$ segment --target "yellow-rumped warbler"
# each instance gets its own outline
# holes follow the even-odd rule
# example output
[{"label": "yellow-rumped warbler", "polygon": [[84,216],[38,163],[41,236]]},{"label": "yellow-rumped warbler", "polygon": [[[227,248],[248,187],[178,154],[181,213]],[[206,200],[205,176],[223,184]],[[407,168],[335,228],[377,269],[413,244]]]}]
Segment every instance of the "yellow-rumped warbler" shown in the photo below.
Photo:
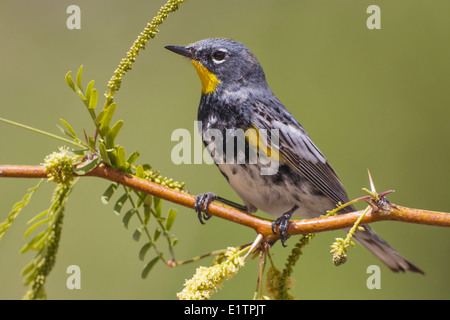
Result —
[{"label": "yellow-rumped warbler", "polygon": [[[195,207],[201,222],[208,217],[208,206],[211,201],[217,200],[247,212],[252,213],[259,209],[278,218],[272,224],[273,232],[279,232],[283,246],[288,237],[286,232],[292,213],[312,218],[325,214],[327,210],[333,209],[338,202],[347,203],[348,199],[346,192],[337,175],[301,125],[275,96],[266,82],[264,71],[253,53],[243,44],[227,39],[205,39],[186,46],[167,46],[166,48],[189,59],[196,69],[202,84],[202,92],[198,112],[198,119],[202,125],[202,136],[206,146],[210,148],[212,143],[217,143],[217,139],[205,139],[205,131],[213,129],[227,135],[238,130],[245,131],[254,128],[257,133],[277,129],[277,143],[266,151],[268,156],[276,158],[278,166],[273,174],[261,174],[261,162],[252,163],[246,158],[244,162],[238,160],[238,153],[248,158],[250,149],[258,149],[262,146],[247,134],[243,151],[223,146],[222,159],[231,151],[235,161],[217,161],[217,153],[215,158],[217,166],[232,187],[244,202],[245,206],[233,203],[210,192],[197,196]],[[364,231],[358,229],[353,237],[363,245],[395,272],[407,270],[422,273],[424,272],[404,258],[375,233],[369,226],[364,226]],[[353,206],[348,206],[339,213],[356,211]]]}]

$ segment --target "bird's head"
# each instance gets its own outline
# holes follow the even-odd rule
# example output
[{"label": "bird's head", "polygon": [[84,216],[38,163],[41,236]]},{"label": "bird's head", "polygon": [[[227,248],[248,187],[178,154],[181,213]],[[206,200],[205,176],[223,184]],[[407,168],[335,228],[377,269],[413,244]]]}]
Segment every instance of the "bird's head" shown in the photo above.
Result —
[{"label": "bird's head", "polygon": [[236,91],[240,88],[265,84],[265,76],[263,70],[254,54],[248,48],[242,44],[232,40],[219,38],[212,38],[203,40],[184,46],[166,46],[165,48],[190,59],[196,70],[202,83],[202,94],[210,94],[215,93],[218,89]]}]

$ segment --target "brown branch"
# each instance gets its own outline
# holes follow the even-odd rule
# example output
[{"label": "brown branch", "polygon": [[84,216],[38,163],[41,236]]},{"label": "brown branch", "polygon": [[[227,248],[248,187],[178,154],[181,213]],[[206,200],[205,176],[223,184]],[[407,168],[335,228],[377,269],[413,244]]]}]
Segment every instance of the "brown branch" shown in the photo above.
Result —
[{"label": "brown branch", "polygon": [[[85,175],[106,179],[160,198],[189,208],[194,208],[195,196],[173,190],[169,188],[119,171],[104,165],[100,165]],[[366,224],[380,221],[389,220],[428,225],[450,227],[450,214],[446,213],[415,209],[395,205],[384,199],[375,204],[376,210],[366,213],[360,224]],[[351,227],[363,212],[357,210],[356,212],[330,217],[307,219],[291,221],[288,232],[291,235],[328,231]],[[278,239],[278,235],[273,234],[271,225],[272,221],[239,211],[232,208],[211,202],[209,209],[209,214],[249,227],[265,237],[266,241],[274,241]],[[0,165],[0,177],[29,178],[43,178],[47,176],[42,166],[10,165]]]}]

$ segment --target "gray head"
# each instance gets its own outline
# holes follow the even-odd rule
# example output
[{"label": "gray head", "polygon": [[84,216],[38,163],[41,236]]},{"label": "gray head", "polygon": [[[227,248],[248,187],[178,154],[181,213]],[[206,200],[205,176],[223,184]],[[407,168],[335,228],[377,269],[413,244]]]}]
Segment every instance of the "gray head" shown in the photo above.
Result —
[{"label": "gray head", "polygon": [[201,80],[204,94],[213,93],[219,89],[235,90],[239,87],[248,86],[258,86],[262,85],[266,86],[265,76],[263,70],[254,54],[244,45],[235,41],[227,39],[211,38],[192,43],[186,46],[166,46],[165,48],[190,59],[197,71]]}]

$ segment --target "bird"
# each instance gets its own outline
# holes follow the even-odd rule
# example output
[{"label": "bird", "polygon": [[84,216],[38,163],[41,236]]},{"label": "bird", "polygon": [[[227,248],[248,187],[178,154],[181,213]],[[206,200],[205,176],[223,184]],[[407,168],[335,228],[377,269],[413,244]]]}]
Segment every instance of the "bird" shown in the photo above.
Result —
[{"label": "bird", "polygon": [[[227,38],[209,38],[183,46],[164,46],[169,50],[188,59],[194,67],[201,81],[201,95],[197,117],[201,130],[204,145],[210,150],[218,168],[232,188],[243,201],[243,205],[225,199],[211,192],[207,192],[196,197],[195,208],[201,223],[210,218],[208,207],[212,201],[218,201],[248,213],[253,213],[259,210],[278,218],[272,223],[272,232],[279,233],[283,247],[289,237],[287,231],[292,214],[309,218],[318,217],[335,208],[338,203],[347,203],[349,199],[346,191],[338,176],[325,157],[299,122],[274,94],[267,83],[264,71],[256,56],[242,43]],[[421,269],[402,256],[366,225],[355,231],[354,239],[369,250],[393,271],[424,273]],[[261,160],[253,161],[249,158],[252,150],[274,162],[277,166],[272,174],[262,174],[262,168],[267,168],[267,163]],[[239,132],[244,132],[243,147],[225,145],[222,141],[232,134],[234,143],[239,139]],[[350,205],[340,210],[339,214],[355,211],[354,205]],[[222,139],[207,137],[207,132],[222,133]],[[258,137],[268,137],[270,132],[276,133],[265,140]]]}]

